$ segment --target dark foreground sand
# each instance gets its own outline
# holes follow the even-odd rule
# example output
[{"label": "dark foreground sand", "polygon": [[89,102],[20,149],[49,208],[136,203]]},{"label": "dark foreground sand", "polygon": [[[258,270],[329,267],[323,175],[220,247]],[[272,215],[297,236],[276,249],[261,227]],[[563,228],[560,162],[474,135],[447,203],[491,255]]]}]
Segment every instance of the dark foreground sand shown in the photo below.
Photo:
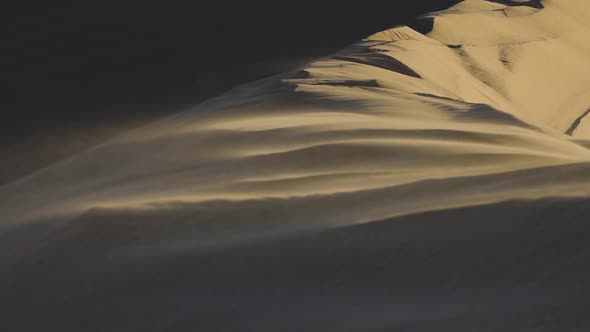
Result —
[{"label": "dark foreground sand", "polygon": [[[165,220],[145,226],[142,220],[122,218],[101,219],[83,218],[52,230],[34,227],[2,237],[2,260],[15,254],[12,243],[17,237],[28,250],[26,254],[19,253],[18,261],[7,264],[1,277],[3,325],[14,331],[58,330],[63,331],[327,331],[569,331],[590,325],[587,315],[590,269],[587,264],[590,248],[586,239],[590,236],[588,199],[516,201],[412,215],[362,225],[315,231],[239,244],[186,251],[180,247],[166,249],[173,241],[167,233],[163,235],[153,230],[168,227]],[[188,222],[180,226],[182,232],[199,230],[199,225]],[[41,232],[54,232],[52,237],[40,237]]]}]

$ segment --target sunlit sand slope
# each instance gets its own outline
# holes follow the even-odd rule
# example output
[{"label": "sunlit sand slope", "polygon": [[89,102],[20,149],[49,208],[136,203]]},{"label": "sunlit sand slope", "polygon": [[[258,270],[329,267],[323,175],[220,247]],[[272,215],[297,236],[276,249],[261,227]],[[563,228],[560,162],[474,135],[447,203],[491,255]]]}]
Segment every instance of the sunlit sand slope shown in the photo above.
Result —
[{"label": "sunlit sand slope", "polygon": [[[412,27],[402,26],[383,31],[297,71],[242,86],[188,111],[131,132],[0,189],[0,263],[10,272],[0,275],[0,305],[13,301],[14,318],[33,313],[43,318],[28,324],[43,322],[72,327],[107,316],[104,322],[83,328],[87,331],[174,330],[207,326],[207,331],[332,331],[385,331],[395,328],[495,331],[502,326],[535,327],[574,327],[585,299],[576,295],[588,288],[580,283],[590,272],[580,264],[590,248],[582,239],[589,236],[590,152],[586,138],[590,138],[590,4],[585,0],[507,1],[467,0],[450,9],[424,16]],[[45,300],[34,305],[24,294],[41,293]],[[118,312],[126,312],[130,321],[118,321]],[[67,321],[67,310],[76,312],[76,319]]]}]

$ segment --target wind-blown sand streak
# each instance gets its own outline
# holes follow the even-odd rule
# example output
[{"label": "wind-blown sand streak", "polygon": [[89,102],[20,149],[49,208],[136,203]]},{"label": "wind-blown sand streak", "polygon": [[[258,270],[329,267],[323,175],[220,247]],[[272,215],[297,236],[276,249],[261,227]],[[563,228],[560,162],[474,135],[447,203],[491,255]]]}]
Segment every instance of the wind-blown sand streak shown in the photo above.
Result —
[{"label": "wind-blown sand streak", "polygon": [[537,327],[549,330],[590,326],[582,311],[589,301],[583,297],[590,272],[583,263],[590,249],[585,240],[589,234],[590,160],[588,118],[590,75],[590,5],[584,0],[508,1],[467,0],[445,11],[429,14],[434,26],[426,36],[405,25],[381,32],[297,71],[242,86],[193,109],[132,132],[0,188],[0,263],[7,272],[0,274],[0,306],[10,322],[22,322],[23,331],[47,326],[92,331],[183,331],[197,329],[211,331],[374,331],[405,330],[491,331]]}]

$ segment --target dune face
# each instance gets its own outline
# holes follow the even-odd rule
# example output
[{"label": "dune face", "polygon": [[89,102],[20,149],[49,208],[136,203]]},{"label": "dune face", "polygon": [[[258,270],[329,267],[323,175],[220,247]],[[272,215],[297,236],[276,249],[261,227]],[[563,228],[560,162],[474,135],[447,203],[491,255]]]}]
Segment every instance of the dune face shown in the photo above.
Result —
[{"label": "dune face", "polygon": [[590,5],[586,0],[504,1],[465,0],[454,7],[419,18],[417,27],[399,26],[373,35],[337,53],[295,71],[239,87],[196,108],[122,135],[100,146],[0,188],[0,307],[12,332],[43,329],[98,331],[486,331],[536,329],[540,331],[566,331],[590,326],[587,314],[590,270],[585,263],[588,255],[590,182],[590,75]]}]

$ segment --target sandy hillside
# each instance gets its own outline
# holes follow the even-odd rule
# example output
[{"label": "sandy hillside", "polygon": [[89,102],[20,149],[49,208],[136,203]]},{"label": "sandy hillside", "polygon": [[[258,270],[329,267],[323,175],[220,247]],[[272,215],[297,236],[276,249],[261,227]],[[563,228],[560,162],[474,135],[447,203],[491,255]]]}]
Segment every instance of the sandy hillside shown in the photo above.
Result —
[{"label": "sandy hillside", "polygon": [[195,108],[113,139],[107,143],[0,188],[0,308],[15,331],[31,331],[50,326],[60,330],[109,331],[507,331],[531,328],[541,331],[566,331],[590,326],[585,314],[590,270],[584,263],[590,253],[590,208],[590,115],[590,4],[587,0],[503,1],[466,0],[450,9],[425,15],[410,27],[402,26],[383,31],[297,71],[242,86]]}]

